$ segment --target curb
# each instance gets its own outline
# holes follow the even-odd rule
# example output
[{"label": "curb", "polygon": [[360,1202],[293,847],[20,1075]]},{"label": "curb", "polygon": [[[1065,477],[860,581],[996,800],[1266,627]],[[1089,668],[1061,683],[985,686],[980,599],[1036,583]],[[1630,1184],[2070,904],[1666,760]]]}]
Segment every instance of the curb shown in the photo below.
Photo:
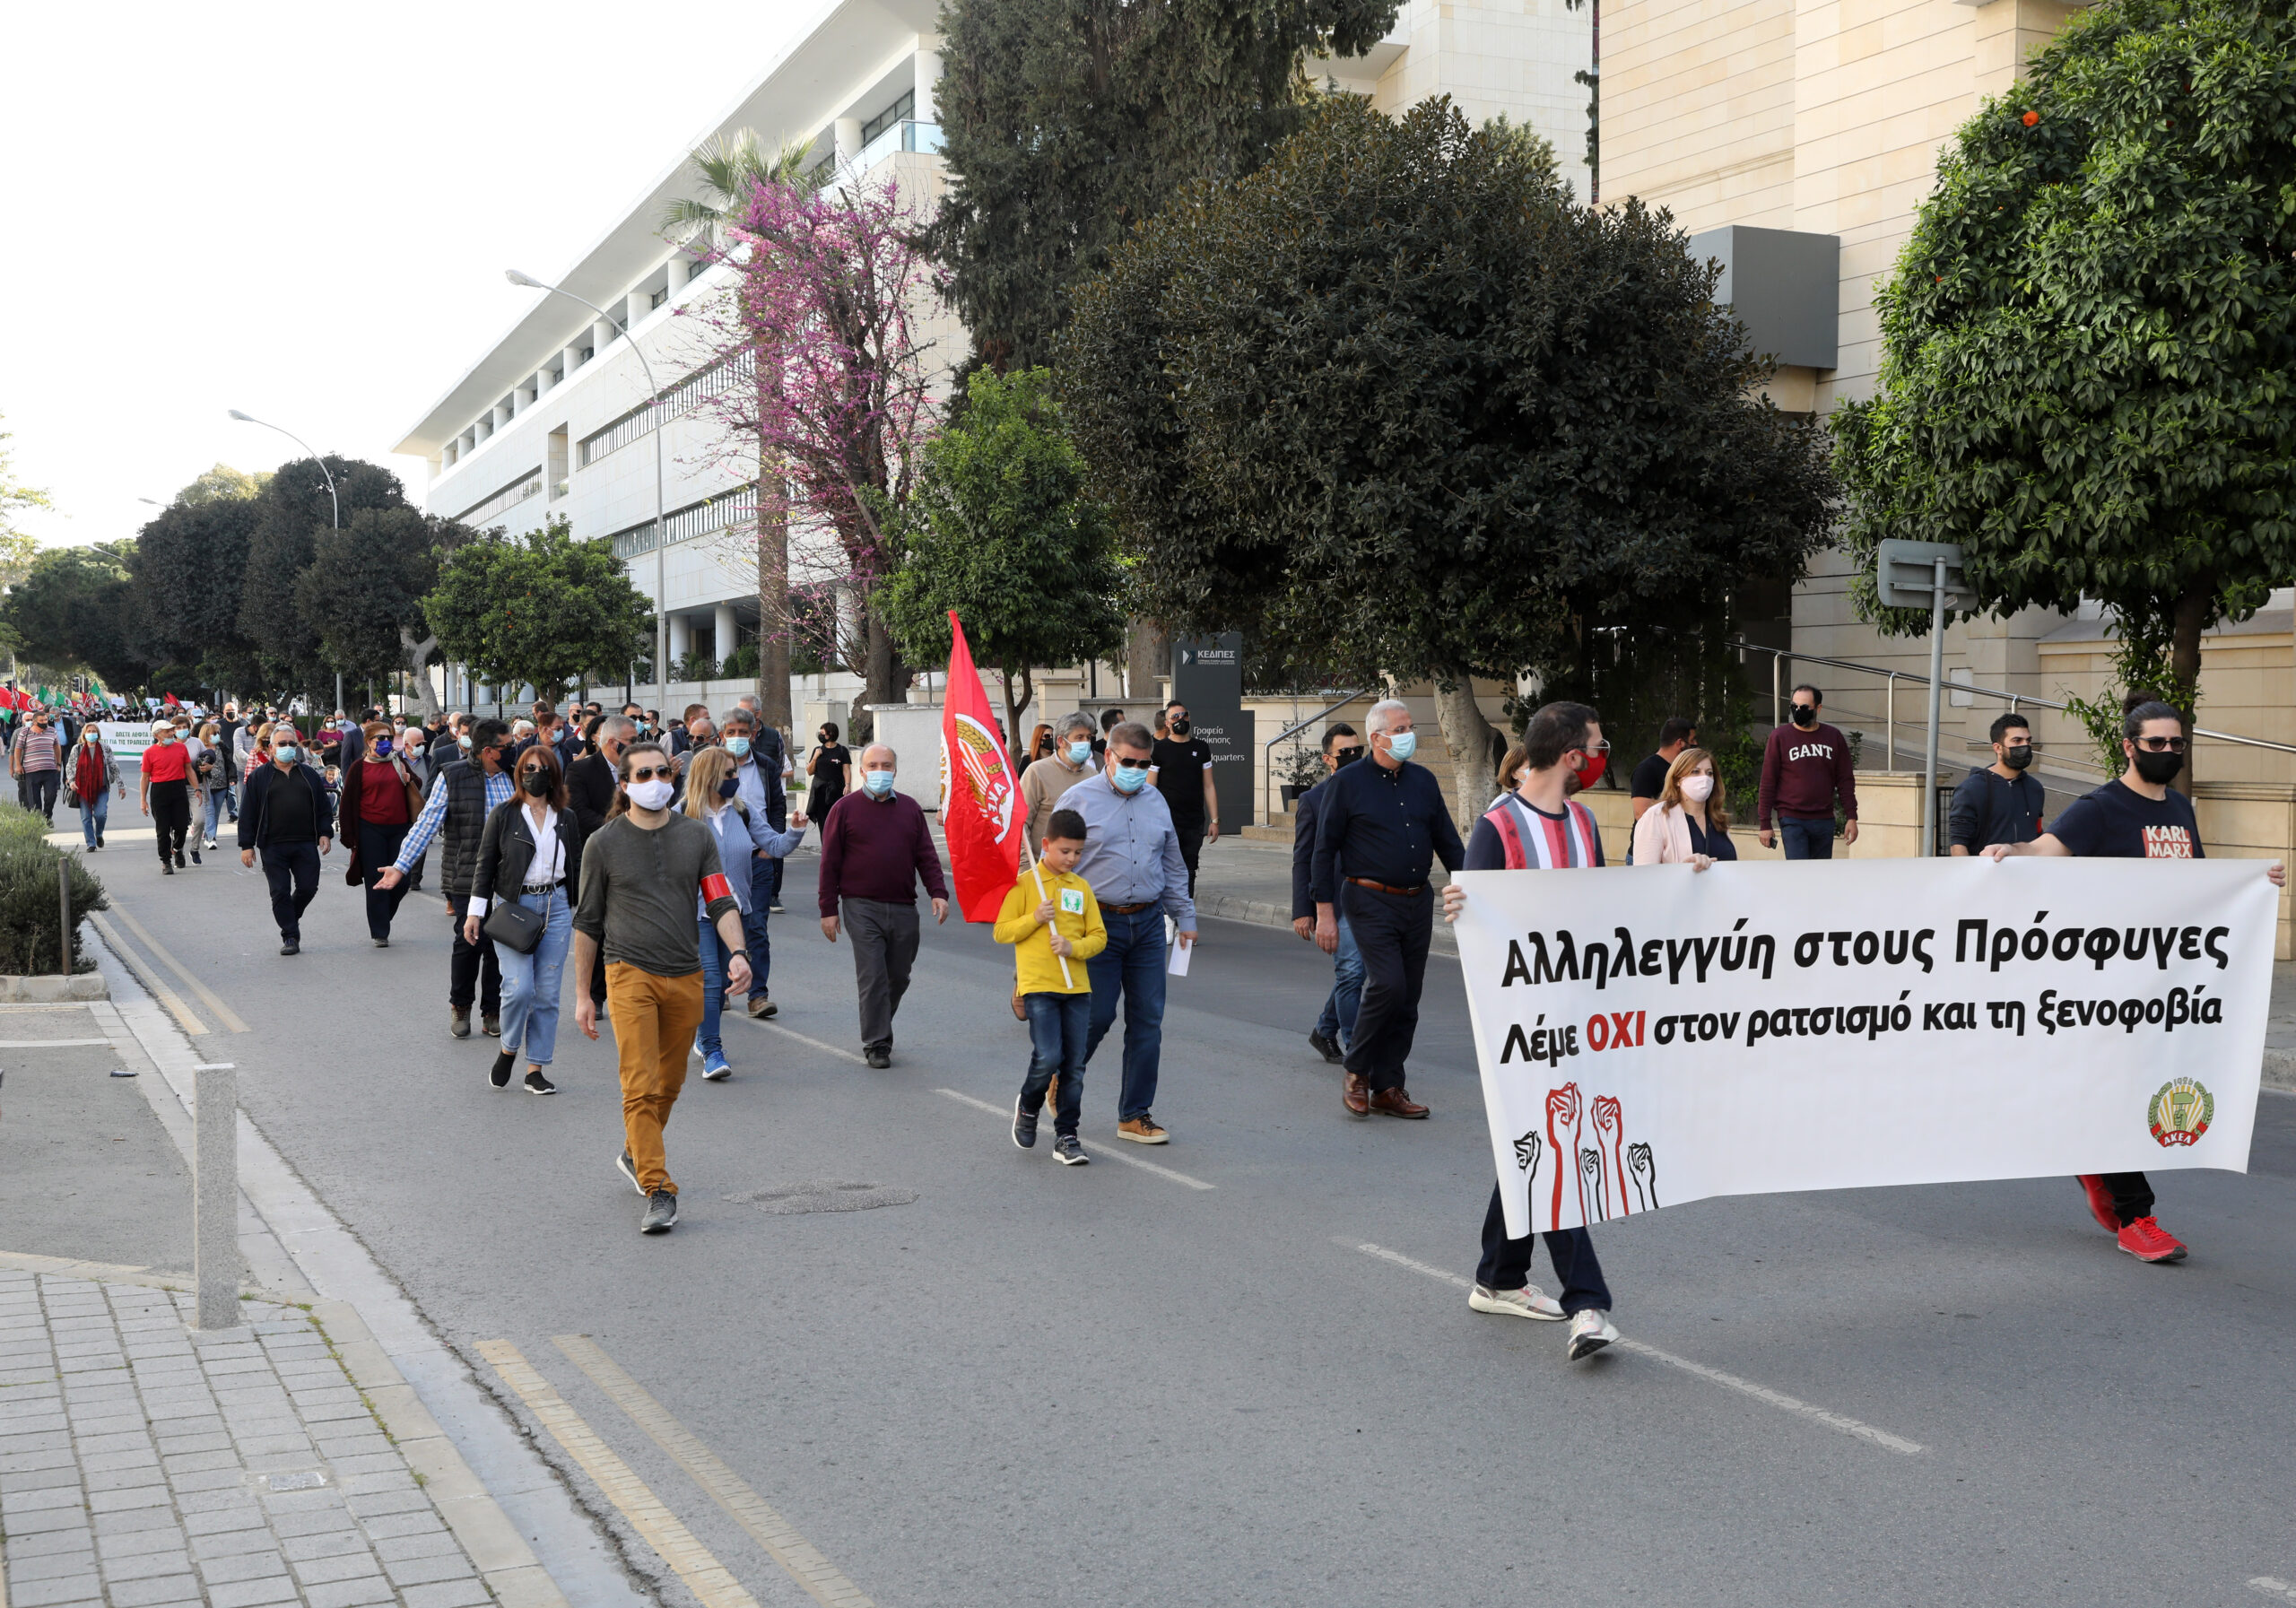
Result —
[{"label": "curb", "polygon": [[[1292,923],[1288,906],[1232,895],[1200,892],[1195,902],[1199,917],[1231,921],[1290,931]],[[1435,920],[1429,952],[1455,959],[1458,956],[1456,941],[1448,926],[1439,919]],[[2292,1076],[2296,1078],[2296,1057],[2291,1057]],[[2292,1091],[2296,1091],[2296,1082],[2291,1082]]]},{"label": "curb", "polygon": [[0,1004],[51,1003],[76,1004],[109,998],[109,985],[100,970],[66,976],[62,974],[0,976]]}]

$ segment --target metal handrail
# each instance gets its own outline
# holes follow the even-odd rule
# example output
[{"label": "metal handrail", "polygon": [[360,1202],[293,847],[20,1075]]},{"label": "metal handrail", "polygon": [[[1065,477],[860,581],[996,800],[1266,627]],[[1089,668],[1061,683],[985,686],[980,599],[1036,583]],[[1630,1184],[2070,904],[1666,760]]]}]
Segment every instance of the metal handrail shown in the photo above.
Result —
[{"label": "metal handrail", "polygon": [[[1891,759],[1889,769],[1894,769],[1894,697],[1896,682],[1900,679],[1925,689],[1930,684],[1927,675],[1891,670],[1851,661],[1795,652],[1734,639],[1724,645],[1743,651],[1770,654],[1773,661],[1773,724],[1779,721],[1779,683],[1784,661],[1789,660],[1884,677],[1888,683],[1887,723]],[[1943,678],[1940,688],[2006,700],[2012,712],[2024,705],[2066,712],[2070,706],[2062,701]],[[2189,728],[2194,736],[2278,752],[2296,754],[2296,746],[2196,726]]]},{"label": "metal handrail", "polygon": [[1273,750],[1276,743],[1296,735],[1309,726],[1366,695],[1371,689],[1354,690],[1320,710],[1281,732],[1263,744],[1263,776],[1268,779],[1264,784],[1262,801],[1263,825],[1272,824],[1272,813],[1266,809],[1266,787],[1273,786]]}]

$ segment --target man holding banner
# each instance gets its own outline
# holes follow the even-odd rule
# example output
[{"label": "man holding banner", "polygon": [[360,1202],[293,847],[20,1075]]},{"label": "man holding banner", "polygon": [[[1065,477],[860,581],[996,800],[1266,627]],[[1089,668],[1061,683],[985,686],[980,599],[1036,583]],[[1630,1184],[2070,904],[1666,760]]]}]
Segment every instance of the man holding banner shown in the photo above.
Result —
[{"label": "man holding banner", "polygon": [[[2052,830],[2027,842],[1987,846],[1982,856],[1996,862],[2010,856],[2196,859],[2205,857],[2191,801],[2167,786],[2182,769],[2187,743],[2180,714],[2165,703],[2132,696],[2124,714],[2122,748],[2128,763],[2122,776],[2091,792],[2063,812]],[[2171,1263],[2185,1258],[2187,1247],[2158,1225],[2150,1183],[2143,1171],[2078,1175],[2093,1216],[2121,1249],[2148,1263]],[[2266,874],[2275,889],[2285,885],[2285,866],[2274,862]]]}]

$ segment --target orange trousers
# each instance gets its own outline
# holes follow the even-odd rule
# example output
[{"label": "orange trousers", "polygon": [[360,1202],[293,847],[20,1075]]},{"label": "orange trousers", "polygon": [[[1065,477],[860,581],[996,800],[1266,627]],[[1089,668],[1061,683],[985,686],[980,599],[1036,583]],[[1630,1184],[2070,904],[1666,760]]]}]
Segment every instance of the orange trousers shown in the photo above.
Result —
[{"label": "orange trousers", "polygon": [[625,962],[610,962],[605,969],[607,997],[617,1052],[627,1146],[644,1191],[677,1190],[667,1173],[663,1132],[685,1079],[689,1056],[704,1012],[703,974],[699,971],[682,977],[660,977]]}]

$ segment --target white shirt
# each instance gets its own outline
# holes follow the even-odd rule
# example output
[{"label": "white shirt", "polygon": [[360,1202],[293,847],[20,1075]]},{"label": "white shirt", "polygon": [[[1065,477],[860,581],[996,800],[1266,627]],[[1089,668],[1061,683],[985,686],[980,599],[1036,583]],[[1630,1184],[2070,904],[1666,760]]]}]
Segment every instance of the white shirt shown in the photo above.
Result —
[{"label": "white shirt", "polygon": [[517,804],[535,841],[535,851],[518,889],[499,889],[493,898],[471,900],[468,912],[483,917],[497,901],[513,892],[523,892],[525,885],[561,881],[565,874],[565,851],[557,830],[555,808],[545,808],[543,821],[537,823],[523,798]]}]

